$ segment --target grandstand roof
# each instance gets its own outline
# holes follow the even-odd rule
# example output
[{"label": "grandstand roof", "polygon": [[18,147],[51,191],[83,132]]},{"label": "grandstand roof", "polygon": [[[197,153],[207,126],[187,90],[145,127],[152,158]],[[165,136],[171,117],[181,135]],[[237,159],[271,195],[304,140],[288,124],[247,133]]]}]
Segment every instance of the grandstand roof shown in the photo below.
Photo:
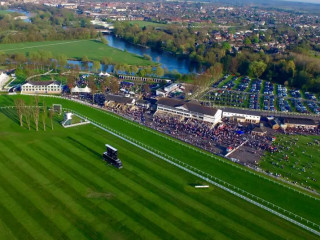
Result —
[{"label": "grandstand roof", "polygon": [[302,118],[284,118],[284,123],[299,125],[315,125],[316,127],[317,123],[312,119]]},{"label": "grandstand roof", "polygon": [[233,113],[242,114],[256,116],[261,116],[261,114],[257,111],[253,111],[248,109],[248,110],[245,109],[231,108],[226,107],[221,109],[223,110],[221,111],[226,112]]},{"label": "grandstand roof", "polygon": [[117,103],[126,104],[131,104],[135,101],[133,100],[135,99],[131,98],[118,95],[113,95],[109,94],[105,96],[105,100],[108,101],[112,101]]},{"label": "grandstand roof", "polygon": [[200,105],[199,103],[187,101],[183,101],[178,99],[168,98],[162,98],[158,100],[157,104],[168,106],[174,108],[184,107],[186,109],[191,112],[194,112],[203,114],[208,115],[212,115],[212,116],[216,114],[217,110],[216,108],[212,108]]}]

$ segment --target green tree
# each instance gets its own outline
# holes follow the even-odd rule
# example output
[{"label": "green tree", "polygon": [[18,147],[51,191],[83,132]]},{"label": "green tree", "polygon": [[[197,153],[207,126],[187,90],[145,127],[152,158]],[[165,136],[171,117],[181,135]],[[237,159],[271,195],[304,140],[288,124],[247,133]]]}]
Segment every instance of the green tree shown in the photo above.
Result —
[{"label": "green tree", "polygon": [[87,56],[83,56],[81,61],[84,62],[89,62],[90,61],[88,57]]},{"label": "green tree", "polygon": [[231,46],[229,42],[223,42],[222,44],[222,48],[225,50],[230,50],[231,48]]},{"label": "green tree", "polygon": [[141,77],[145,77],[146,73],[146,70],[142,68],[142,69],[139,70],[137,74],[137,75]]},{"label": "green tree", "polygon": [[251,40],[249,40],[251,39],[247,37],[248,38],[245,38],[244,43],[246,46],[247,44],[247,46],[252,44]]},{"label": "green tree", "polygon": [[100,70],[101,69],[101,65],[99,61],[94,61],[93,64],[93,68],[95,72],[96,70],[96,72]]},{"label": "green tree", "polygon": [[262,61],[254,61],[250,64],[249,69],[249,71],[254,77],[259,78],[265,71],[267,67],[267,65]]},{"label": "green tree", "polygon": [[62,54],[57,56],[57,61],[60,68],[61,69],[63,69],[67,64],[67,56]]},{"label": "green tree", "polygon": [[296,68],[295,64],[293,60],[289,60],[286,65],[286,70],[291,78],[293,78],[295,74]]},{"label": "green tree", "polygon": [[138,71],[139,70],[138,67],[133,65],[134,66],[130,66],[130,71],[132,74],[136,74]]},{"label": "green tree", "polygon": [[100,38],[100,40],[103,44],[108,45],[109,43],[107,39],[103,36]]},{"label": "green tree", "polygon": [[152,57],[146,54],[145,55],[144,53],[143,58],[147,60],[152,61]]},{"label": "green tree", "polygon": [[162,77],[164,74],[164,69],[159,66],[158,68],[157,66],[155,73],[158,77]]}]

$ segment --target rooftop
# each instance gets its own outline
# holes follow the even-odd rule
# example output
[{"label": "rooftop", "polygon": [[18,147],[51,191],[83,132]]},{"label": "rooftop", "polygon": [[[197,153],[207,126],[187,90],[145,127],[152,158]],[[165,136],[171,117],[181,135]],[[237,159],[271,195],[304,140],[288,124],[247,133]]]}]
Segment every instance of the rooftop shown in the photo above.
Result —
[{"label": "rooftop", "polygon": [[217,110],[216,108],[212,108],[200,105],[200,104],[196,102],[184,101],[176,99],[170,98],[162,98],[158,100],[157,104],[159,104],[175,108],[182,107],[186,108],[188,111],[193,112],[209,115],[213,115],[212,116],[216,114]]},{"label": "rooftop", "polygon": [[113,95],[109,94],[105,96],[105,100],[108,101],[112,101],[117,103],[126,104],[131,104],[133,102],[133,98],[126,97],[118,95]]},{"label": "rooftop", "polygon": [[317,125],[317,124],[313,119],[301,118],[284,118],[284,123],[293,124],[308,125]]},{"label": "rooftop", "polygon": [[50,81],[30,81],[26,82],[32,85],[43,86],[45,86],[43,85],[47,86],[51,84],[53,84],[62,85],[57,81],[52,80]]},{"label": "rooftop", "polygon": [[256,116],[260,116],[259,112],[250,110],[242,109],[234,108],[230,108],[226,107],[221,109],[223,110],[221,111],[226,112],[234,113],[243,114]]}]

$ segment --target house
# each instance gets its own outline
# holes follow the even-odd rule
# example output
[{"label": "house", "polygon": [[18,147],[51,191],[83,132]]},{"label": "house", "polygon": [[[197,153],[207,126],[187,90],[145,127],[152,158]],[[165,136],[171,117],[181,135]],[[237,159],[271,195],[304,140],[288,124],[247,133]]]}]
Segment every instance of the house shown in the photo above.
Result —
[{"label": "house", "polygon": [[29,81],[21,86],[21,93],[30,94],[40,93],[47,94],[60,94],[62,91],[62,84],[56,81]]},{"label": "house", "polygon": [[162,98],[158,100],[157,105],[157,113],[160,112],[172,114],[177,115],[183,117],[196,119],[202,121],[213,123],[214,125],[221,121],[222,111],[219,109],[203,106],[196,102],[184,101],[176,99],[170,98]]},{"label": "house", "polygon": [[224,118],[228,118],[233,119],[239,122],[246,123],[253,123],[257,124],[260,123],[261,117],[259,113],[254,111],[240,109],[232,108],[224,108],[223,111],[222,117]]},{"label": "house", "polygon": [[319,126],[318,125],[313,119],[301,118],[284,118],[283,121],[283,126],[285,129],[288,128],[298,128],[311,129],[315,129]]}]

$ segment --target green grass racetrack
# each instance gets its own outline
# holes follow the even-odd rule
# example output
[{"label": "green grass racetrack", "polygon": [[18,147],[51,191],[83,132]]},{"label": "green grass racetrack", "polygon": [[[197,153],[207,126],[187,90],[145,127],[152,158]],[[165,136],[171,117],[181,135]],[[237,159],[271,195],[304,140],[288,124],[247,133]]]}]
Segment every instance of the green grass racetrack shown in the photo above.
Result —
[{"label": "green grass racetrack", "polygon": [[[314,235],[303,230],[296,226],[215,187],[211,186],[209,190],[196,190],[189,184],[202,183],[199,179],[91,125],[64,129],[56,123],[55,130],[29,131],[20,127],[12,110],[1,110],[0,116],[0,239],[175,239],[317,239]],[[155,146],[157,139],[161,137],[99,111],[68,101],[50,98],[45,98],[46,104],[62,102],[64,107],[71,107],[89,117],[96,118],[111,127],[129,134],[133,131],[139,141],[148,136],[145,140],[148,144]],[[291,190],[226,165],[226,178],[235,179],[233,183],[245,181],[256,178],[256,182],[247,182],[248,186],[255,184],[257,193],[260,193],[259,189],[273,188],[275,192],[282,190],[284,198],[314,204],[310,207],[318,206],[319,202],[300,194],[291,195]],[[212,173],[220,167],[212,158],[206,161],[203,155],[181,145],[162,140],[162,145],[157,147],[169,149],[173,155],[184,161],[200,161],[205,167],[210,160],[210,166],[205,171]],[[100,159],[106,142],[119,149],[119,158],[123,161],[124,167],[121,171],[107,165]],[[304,217],[312,218],[318,222],[318,211],[308,212],[306,206],[303,206],[294,213],[304,213]],[[11,105],[13,99],[20,96],[0,96],[0,106]],[[288,209],[295,206],[295,202],[287,202]],[[273,196],[274,192],[265,194]]]}]

